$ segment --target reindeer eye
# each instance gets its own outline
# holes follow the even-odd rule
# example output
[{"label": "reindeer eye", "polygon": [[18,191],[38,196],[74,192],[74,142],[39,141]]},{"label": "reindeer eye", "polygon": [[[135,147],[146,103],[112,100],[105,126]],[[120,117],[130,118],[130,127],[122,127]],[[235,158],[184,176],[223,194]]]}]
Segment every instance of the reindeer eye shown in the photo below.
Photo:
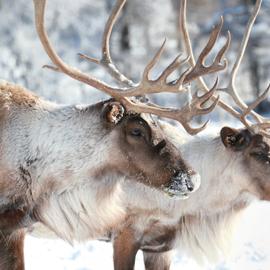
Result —
[{"label": "reindeer eye", "polygon": [[141,129],[137,128],[135,128],[131,130],[130,134],[133,136],[139,137],[142,136],[142,132]]}]

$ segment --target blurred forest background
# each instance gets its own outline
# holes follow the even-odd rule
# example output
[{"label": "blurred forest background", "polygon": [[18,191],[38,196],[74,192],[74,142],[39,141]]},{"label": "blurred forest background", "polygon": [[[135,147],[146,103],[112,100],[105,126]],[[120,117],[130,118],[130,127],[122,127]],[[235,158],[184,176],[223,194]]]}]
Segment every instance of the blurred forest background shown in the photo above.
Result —
[{"label": "blurred forest background", "polygon": [[[29,0],[0,0],[0,78],[23,86],[50,100],[62,103],[93,103],[106,97],[103,94],[63,75],[41,67],[50,62],[37,37],[34,25],[33,14],[33,3]],[[112,54],[114,61],[123,73],[136,81],[139,80],[144,67],[160,46],[166,36],[167,38],[166,52],[153,73],[153,77],[158,75],[182,49],[178,26],[179,0],[129,0],[112,36]],[[48,0],[46,22],[49,35],[55,47],[65,61],[109,83],[115,83],[103,68],[81,60],[77,55],[78,51],[93,57],[100,57],[101,49],[101,41],[104,25],[115,0]],[[224,15],[224,25],[221,36],[216,45],[213,54],[224,44],[227,30],[232,33],[232,44],[227,55],[230,70],[240,44],[244,29],[255,2],[254,0],[188,0],[187,20],[196,56],[205,44],[213,25],[219,22],[220,16]],[[27,241],[26,258],[28,270],[63,269],[73,270],[92,269],[112,269],[112,252],[110,246],[92,241],[85,246],[72,248],[61,242],[45,240],[35,240],[29,237]],[[270,37],[270,0],[263,0],[262,7],[253,29],[246,54],[237,79],[237,86],[243,99],[247,102],[251,102],[259,93],[265,89],[270,79],[270,55],[269,51]],[[270,219],[269,204],[260,204],[253,207],[238,234],[239,243],[242,242],[242,252],[237,254],[231,261],[202,269],[235,270],[266,270],[270,269],[269,230]],[[160,104],[177,106],[185,101],[186,95],[163,94],[152,98]],[[190,260],[177,256],[173,265],[173,269],[201,269]],[[229,119],[222,111],[218,110],[211,117],[219,121],[220,126]],[[226,85],[226,81],[228,72],[223,72],[220,76],[220,85]],[[259,109],[266,112],[270,107],[266,101]],[[207,80],[209,86],[213,84],[214,78],[208,75]]]},{"label": "blurred forest background", "polygon": [[[24,86],[48,99],[63,103],[92,103],[103,98],[102,94],[61,74],[41,68],[44,64],[50,63],[39,42],[34,27],[32,1],[18,0],[0,0],[0,66],[1,78]],[[160,46],[165,37],[167,37],[166,51],[158,66],[153,73],[154,78],[181,50],[181,41],[178,26],[179,0],[133,0],[128,2],[112,36],[112,55],[115,62],[121,71],[129,77],[138,82],[144,67]],[[48,2],[46,19],[49,36],[60,55],[69,63],[89,73],[110,83],[114,83],[105,70],[98,66],[79,59],[76,53],[81,52],[94,57],[99,57],[103,30],[106,20],[115,0],[76,0],[55,0]],[[224,44],[226,32],[230,31],[232,35],[232,44],[227,55],[229,66],[226,73],[220,74],[221,79],[220,86],[226,84],[226,75],[230,69],[240,44],[244,29],[256,0],[189,0],[187,18],[194,49],[197,56],[205,44],[213,25],[219,22],[220,16],[224,15],[224,27],[212,55]],[[245,100],[249,102],[262,91],[266,88],[270,77],[270,57],[269,53],[270,35],[270,0],[264,0],[257,20],[254,26],[248,48],[239,74],[237,78],[237,87]],[[153,98],[160,104],[179,106],[185,99],[187,95],[181,95],[163,94]],[[214,77],[208,76],[207,80],[210,87],[213,83]],[[264,110],[268,108],[262,104],[260,108]],[[218,118],[223,117],[222,113],[218,113]]]}]

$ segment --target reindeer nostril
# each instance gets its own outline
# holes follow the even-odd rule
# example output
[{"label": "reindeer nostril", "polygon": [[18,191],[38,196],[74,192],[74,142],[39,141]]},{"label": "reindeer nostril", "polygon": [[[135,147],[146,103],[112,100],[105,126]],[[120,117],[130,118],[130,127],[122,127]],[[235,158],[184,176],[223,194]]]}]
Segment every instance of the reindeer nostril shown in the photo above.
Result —
[{"label": "reindeer nostril", "polygon": [[166,146],[166,141],[164,140],[160,141],[155,147],[156,151],[159,152]]},{"label": "reindeer nostril", "polygon": [[173,170],[173,178],[180,178],[181,177],[181,173],[177,172],[179,171]]},{"label": "reindeer nostril", "polygon": [[186,183],[188,191],[190,191],[190,192],[194,190],[194,185],[191,181],[187,181]]}]

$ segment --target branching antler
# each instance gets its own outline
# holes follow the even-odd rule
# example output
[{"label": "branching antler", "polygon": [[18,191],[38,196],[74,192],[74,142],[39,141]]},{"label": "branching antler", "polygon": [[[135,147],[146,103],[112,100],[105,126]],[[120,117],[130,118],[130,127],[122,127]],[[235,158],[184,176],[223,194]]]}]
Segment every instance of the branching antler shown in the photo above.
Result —
[{"label": "branching antler", "polygon": [[218,84],[207,94],[201,97],[194,96],[191,103],[181,109],[165,108],[154,105],[142,103],[131,97],[141,96],[148,94],[159,93],[163,92],[178,93],[185,89],[185,85],[195,79],[206,74],[217,72],[226,68],[226,61],[221,62],[230,42],[230,37],[217,55],[215,60],[211,66],[204,66],[205,59],[212,49],[219,35],[222,23],[217,26],[212,32],[206,46],[202,51],[195,66],[182,73],[177,80],[172,83],[167,81],[168,76],[182,65],[187,62],[189,58],[182,60],[179,54],[165,69],[157,79],[151,80],[149,74],[160,58],[164,50],[166,39],[160,48],[145,68],[140,82],[136,84],[130,80],[119,71],[113,63],[110,55],[109,42],[113,26],[119,15],[121,10],[127,0],[118,0],[107,22],[103,36],[102,55],[101,60],[83,56],[82,57],[96,63],[103,65],[109,70],[111,75],[119,81],[128,86],[126,87],[113,87],[65,63],[59,56],[53,48],[48,38],[44,25],[44,17],[46,0],[33,0],[35,9],[35,17],[37,33],[46,52],[55,66],[50,66],[46,65],[45,67],[61,72],[75,79],[98,89],[111,96],[123,104],[127,111],[131,111],[137,113],[151,113],[160,116],[176,120],[182,124],[189,133],[194,134],[202,130],[203,127],[195,129],[191,128],[187,122],[191,120],[194,116],[208,113],[215,107],[217,100],[209,107],[205,109],[201,107],[213,94]]},{"label": "branching antler", "polygon": [[[213,62],[210,66],[205,66],[204,62],[206,58],[209,54],[213,48],[217,40],[222,28],[223,24],[223,19],[222,17],[220,23],[215,26],[212,31],[208,42],[205,47],[202,51],[198,58],[197,62],[196,62],[191,71],[186,77],[185,81],[191,81],[202,76],[203,72],[205,74],[209,74],[215,72],[223,70],[227,67],[227,63],[226,59],[222,60],[230,44],[231,38],[229,31],[228,34],[226,42],[216,56]],[[201,74],[199,77],[197,73]]]},{"label": "branching antler", "polygon": [[[224,92],[231,96],[236,105],[238,106],[241,111],[238,112],[230,106],[220,100],[218,104],[221,108],[228,112],[234,117],[240,121],[250,130],[261,134],[270,138],[270,134],[266,133],[265,130],[270,128],[270,124],[260,115],[253,111],[258,104],[267,97],[270,90],[270,84],[264,92],[251,104],[247,106],[240,97],[237,92],[235,82],[236,76],[243,58],[247,45],[253,25],[259,12],[261,6],[262,0],[257,0],[255,7],[247,24],[237,56],[236,60],[231,71],[228,86],[224,88],[217,89]],[[189,35],[187,28],[186,21],[186,0],[182,0],[181,3],[180,18],[179,23],[184,42],[184,46],[187,53],[190,56],[189,61],[190,66],[193,67],[196,65]],[[200,88],[207,92],[209,90],[203,78],[199,77],[198,76],[197,80],[199,84]],[[252,124],[251,122],[246,119],[250,115],[255,119],[256,123]],[[212,100],[216,99],[213,95]]]},{"label": "branching antler", "polygon": [[[225,69],[227,65],[226,59],[222,60],[230,44],[230,36],[228,36],[227,40],[223,47],[218,53],[215,60],[212,65],[206,67],[204,63],[205,60],[213,48],[219,36],[221,29],[223,25],[223,19],[213,30],[210,35],[209,40],[207,44],[203,50],[198,58],[196,65],[191,69],[186,71],[187,73],[185,78],[181,77],[177,81],[179,85],[181,81],[181,85],[188,83],[192,81],[198,77],[208,74],[217,72]],[[123,83],[128,86],[134,86],[137,84],[130,79],[121,73],[113,62],[110,53],[110,39],[113,27],[119,16],[120,12],[123,7],[126,0],[118,0],[106,24],[104,34],[103,32],[102,47],[102,56],[100,60],[80,53],[80,57],[94,63],[99,64],[105,67],[114,78],[119,82]],[[174,60],[163,72],[159,79],[165,79],[166,80],[170,74],[174,72],[180,65],[184,64],[189,60],[189,55],[185,60],[180,60],[181,54],[174,59]],[[161,47],[154,58],[150,63],[149,66],[145,72],[149,73],[150,71],[155,65],[161,56],[165,48],[166,38]],[[149,76],[143,76],[143,78],[149,78]],[[172,92],[177,92],[179,91],[172,90]],[[151,91],[150,93],[155,93]]]},{"label": "branching antler", "polygon": [[114,25],[119,16],[122,9],[126,1],[118,0],[117,1],[106,23],[103,36],[102,45],[102,56],[100,60],[95,58],[90,57],[84,54],[80,53],[79,54],[80,57],[94,63],[99,64],[106,68],[111,75],[112,77],[116,78],[116,80],[122,83],[127,86],[135,86],[134,82],[121,73],[112,61],[112,60],[110,52],[110,39]]}]

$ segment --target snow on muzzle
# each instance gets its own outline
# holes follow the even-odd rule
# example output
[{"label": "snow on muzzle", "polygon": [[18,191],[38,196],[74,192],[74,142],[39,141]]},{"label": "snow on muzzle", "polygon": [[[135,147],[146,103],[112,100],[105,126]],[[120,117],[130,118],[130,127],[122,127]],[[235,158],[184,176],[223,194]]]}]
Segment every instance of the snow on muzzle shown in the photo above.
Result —
[{"label": "snow on muzzle", "polygon": [[194,171],[187,172],[181,171],[179,171],[175,173],[170,182],[167,186],[164,187],[164,191],[171,197],[178,199],[184,199],[188,198],[190,194],[196,191],[199,187],[201,182],[201,178],[199,174],[192,172]]}]

